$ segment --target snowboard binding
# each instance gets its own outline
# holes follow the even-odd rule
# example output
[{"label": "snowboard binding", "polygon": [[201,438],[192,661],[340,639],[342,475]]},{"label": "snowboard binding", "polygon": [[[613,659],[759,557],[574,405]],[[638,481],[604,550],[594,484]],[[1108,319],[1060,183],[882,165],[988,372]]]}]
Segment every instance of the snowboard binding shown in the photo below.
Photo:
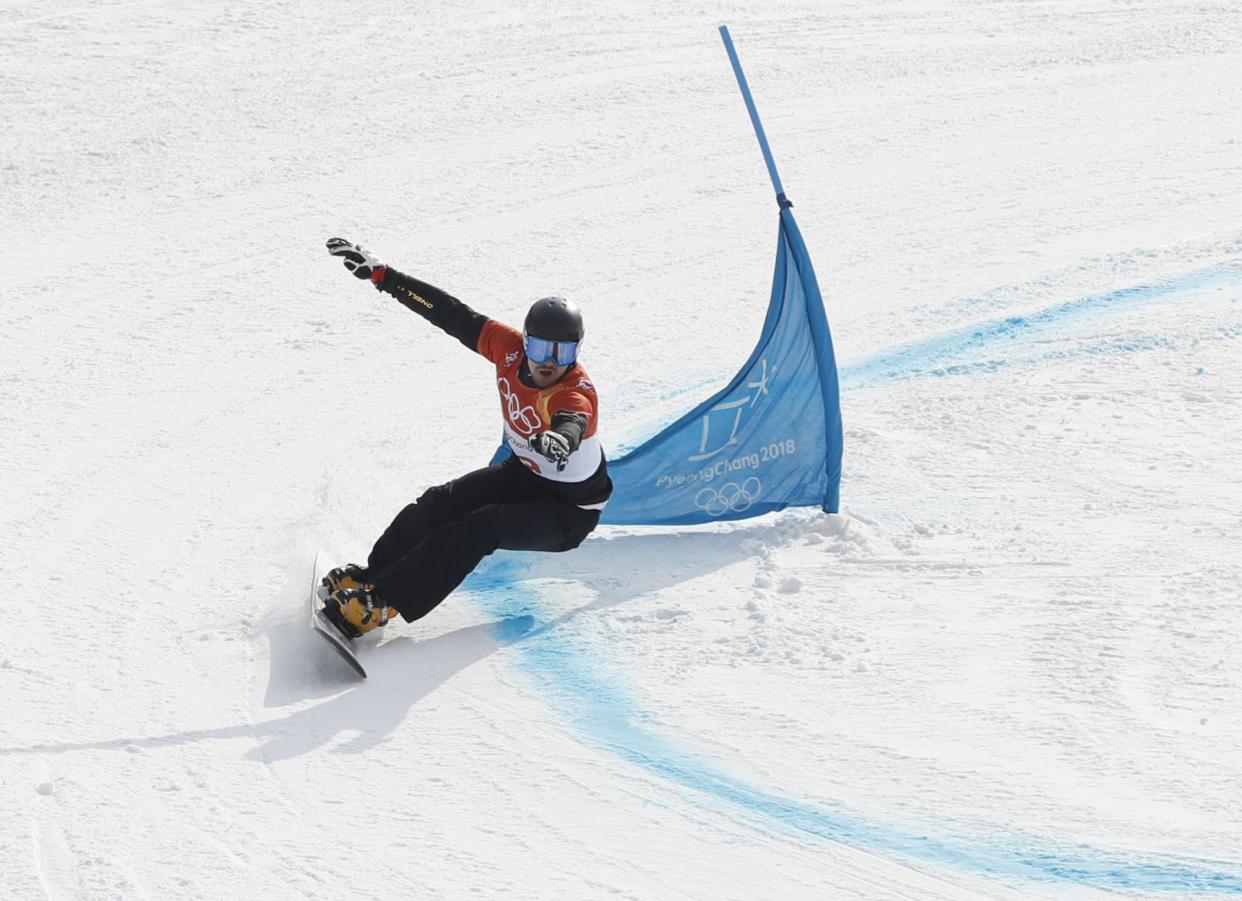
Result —
[{"label": "snowboard binding", "polygon": [[367,586],[364,567],[356,564],[348,564],[344,566],[333,568],[322,578],[321,583],[329,595],[341,589],[353,589],[362,588]]},{"label": "snowboard binding", "polygon": [[368,632],[386,625],[392,617],[397,615],[397,610],[383,603],[373,586],[365,585],[359,588],[342,588],[332,592],[325,603],[323,610],[325,617],[349,639],[355,639]]}]

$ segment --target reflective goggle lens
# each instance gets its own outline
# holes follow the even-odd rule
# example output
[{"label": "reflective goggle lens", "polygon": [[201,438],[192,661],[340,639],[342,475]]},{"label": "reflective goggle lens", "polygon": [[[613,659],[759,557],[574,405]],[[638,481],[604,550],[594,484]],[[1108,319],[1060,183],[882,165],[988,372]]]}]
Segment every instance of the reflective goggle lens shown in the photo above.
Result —
[{"label": "reflective goggle lens", "polygon": [[580,341],[552,341],[528,335],[525,339],[525,354],[533,362],[540,363],[550,359],[555,359],[557,365],[566,366],[572,363],[576,360]]}]

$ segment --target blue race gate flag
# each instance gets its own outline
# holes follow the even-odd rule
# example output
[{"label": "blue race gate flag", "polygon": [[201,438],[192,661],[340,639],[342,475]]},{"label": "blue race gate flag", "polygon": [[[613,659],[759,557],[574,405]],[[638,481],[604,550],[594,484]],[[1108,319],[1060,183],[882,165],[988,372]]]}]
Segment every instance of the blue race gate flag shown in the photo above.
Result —
[{"label": "blue race gate flag", "polygon": [[691,524],[750,517],[791,506],[819,506],[827,512],[838,512],[843,442],[837,372],[829,328],[813,268],[783,189],[749,90],[726,26],[720,30],[759,141],[780,205],[780,227],[772,294],[762,334],[752,355],[728,386],[636,449],[609,464],[615,490],[601,521],[614,524]]},{"label": "blue race gate flag", "polygon": [[831,513],[838,510],[842,439],[836,367],[829,330],[814,272],[787,201],[782,205],[773,291],[762,335],[752,355],[728,386],[633,451],[608,463],[615,488],[601,521],[614,524],[691,524],[750,517],[791,506],[816,505]]}]

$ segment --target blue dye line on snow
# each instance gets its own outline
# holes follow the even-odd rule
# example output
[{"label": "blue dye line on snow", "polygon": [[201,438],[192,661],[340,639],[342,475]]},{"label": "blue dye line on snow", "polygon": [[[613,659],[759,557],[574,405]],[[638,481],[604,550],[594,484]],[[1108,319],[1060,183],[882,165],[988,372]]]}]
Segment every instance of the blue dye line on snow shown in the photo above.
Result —
[{"label": "blue dye line on snow", "polygon": [[[1124,288],[1074,299],[1026,315],[1005,317],[965,327],[883,351],[840,368],[840,381],[843,388],[865,388],[889,382],[928,376],[965,375],[993,371],[1020,363],[1037,363],[1069,357],[1068,351],[1023,356],[994,356],[997,350],[1004,347],[1029,347],[1030,342],[1056,337],[1058,329],[1105,312],[1117,312],[1159,302],[1178,299],[1181,294],[1208,289],[1242,287],[1242,267],[1230,264],[1190,273],[1170,281]],[[1166,336],[1145,336],[1084,346],[1075,353],[1130,352],[1173,345],[1173,339]]]},{"label": "blue dye line on snow", "polygon": [[996,834],[990,839],[917,833],[867,821],[829,804],[819,805],[788,799],[727,773],[713,762],[697,758],[642,725],[648,718],[619,685],[596,672],[585,649],[575,646],[573,635],[540,602],[537,595],[519,583],[520,566],[503,553],[472,574],[466,585],[488,615],[498,620],[494,637],[519,652],[518,667],[549,694],[556,708],[586,740],[639,767],[732,810],[802,836],[838,842],[848,846],[1011,880],[1063,881],[1095,888],[1242,894],[1242,864],[1100,851],[1081,845],[1070,848],[1043,847],[1032,837]]},{"label": "blue dye line on snow", "polygon": [[[716,763],[695,757],[642,725],[648,718],[617,684],[594,671],[588,651],[573,644],[572,634],[518,580],[521,568],[504,554],[486,563],[466,583],[488,615],[496,618],[495,640],[518,649],[520,667],[555,699],[557,707],[583,738],[644,769],[730,809],[800,835],[999,878],[1064,882],[1104,889],[1242,894],[1242,863],[1107,851],[1080,845],[1059,848],[1027,836],[994,831],[991,839],[952,834],[939,823],[940,835],[923,834],[868,821],[826,803],[818,805],[785,798],[723,771]],[[1080,317],[1174,298],[1183,292],[1242,283],[1242,268],[1228,266],[1190,274],[1174,281],[1098,294],[1059,304],[1025,316],[1008,317],[898,347],[841,369],[842,386],[857,388],[924,375],[939,376],[988,372],[1021,362],[1041,363],[1084,354],[1129,352],[1171,346],[1170,338],[1154,336],[1099,341],[1069,350],[1052,350],[1021,358],[969,359],[998,345],[1051,337],[1056,329]],[[1234,327],[1213,331],[1210,336],[1233,336],[1240,332]]]}]

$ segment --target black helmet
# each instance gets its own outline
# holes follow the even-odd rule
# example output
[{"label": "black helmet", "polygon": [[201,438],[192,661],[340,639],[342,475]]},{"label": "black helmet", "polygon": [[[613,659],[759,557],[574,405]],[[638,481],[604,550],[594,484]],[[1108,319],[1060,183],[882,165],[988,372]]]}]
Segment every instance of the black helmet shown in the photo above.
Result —
[{"label": "black helmet", "polygon": [[529,310],[524,322],[524,333],[528,336],[533,336],[551,341],[570,342],[580,342],[585,334],[581,311],[575,303],[558,296],[543,297],[534,303]]}]

